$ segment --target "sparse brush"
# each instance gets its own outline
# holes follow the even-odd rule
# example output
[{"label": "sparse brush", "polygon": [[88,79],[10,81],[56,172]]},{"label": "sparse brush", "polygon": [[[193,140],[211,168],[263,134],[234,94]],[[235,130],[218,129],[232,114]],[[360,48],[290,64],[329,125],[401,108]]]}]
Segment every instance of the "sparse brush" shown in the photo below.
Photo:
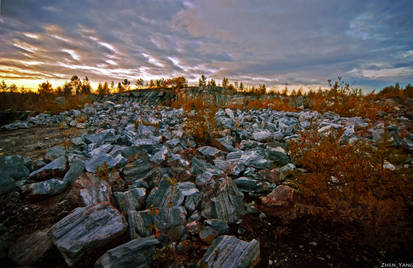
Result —
[{"label": "sparse brush", "polygon": [[314,206],[318,209],[311,210],[313,214],[329,221],[356,225],[361,228],[361,232],[348,235],[357,237],[368,245],[387,248],[406,241],[406,237],[411,237],[411,228],[407,227],[411,213],[411,199],[413,195],[412,179],[413,175],[412,170],[400,168],[393,171],[383,167],[386,160],[403,157],[403,153],[391,147],[385,135],[383,139],[375,146],[361,139],[353,145],[340,143],[341,132],[334,132],[327,136],[321,136],[315,127],[312,131],[301,133],[301,141],[290,141],[289,151],[292,158],[298,166],[304,168],[309,173],[295,173],[299,190],[306,203]]}]

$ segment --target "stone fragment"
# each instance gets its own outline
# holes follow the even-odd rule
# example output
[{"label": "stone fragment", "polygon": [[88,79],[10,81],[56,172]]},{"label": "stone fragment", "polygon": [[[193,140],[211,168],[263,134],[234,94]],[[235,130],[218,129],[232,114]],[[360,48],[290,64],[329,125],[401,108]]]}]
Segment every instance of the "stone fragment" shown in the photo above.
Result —
[{"label": "stone fragment", "polygon": [[23,189],[24,194],[29,198],[33,198],[51,196],[56,195],[62,192],[67,188],[68,184],[67,182],[58,178],[53,178],[55,179],[50,179],[45,181],[33,183],[24,186]]},{"label": "stone fragment", "polygon": [[201,154],[210,157],[215,157],[222,152],[218,149],[214,147],[208,146],[202,146],[204,147],[200,147],[198,150]]},{"label": "stone fragment", "polygon": [[183,233],[185,228],[186,220],[186,211],[184,207],[165,207],[158,209],[149,209],[142,211],[134,211],[132,210],[128,211],[128,219],[129,225],[130,235],[132,239],[140,237],[145,237],[151,235],[155,231],[154,226],[160,232],[159,240],[179,240]]},{"label": "stone fragment", "polygon": [[95,265],[96,268],[138,267],[150,267],[153,255],[155,254],[155,246],[160,242],[153,236],[143,238],[135,239],[108,251],[98,259]]},{"label": "stone fragment", "polygon": [[55,177],[62,177],[64,176],[67,164],[67,161],[64,155],[54,160],[45,166],[39,169],[34,171],[29,175],[29,179],[37,181],[40,181]]},{"label": "stone fragment", "polygon": [[23,266],[29,266],[34,264],[41,258],[42,258],[47,251],[52,248],[52,242],[48,235],[50,229],[45,229],[40,231],[37,231],[31,234],[22,236],[10,247],[8,255],[10,259],[14,261],[17,264]]},{"label": "stone fragment", "polygon": [[129,210],[140,210],[143,208],[146,194],[146,189],[144,188],[134,188],[124,192],[114,192],[114,196],[122,212],[123,212],[125,216]]},{"label": "stone fragment", "polygon": [[283,207],[291,205],[296,199],[296,190],[286,185],[278,185],[272,192],[266,196],[260,198],[262,203],[267,206],[271,207],[274,206],[279,207]]},{"label": "stone fragment", "polygon": [[260,259],[260,247],[259,242],[255,239],[249,242],[244,241],[240,240],[233,236],[223,235],[214,240],[209,248],[202,258],[198,263],[198,266],[203,267],[215,267],[238,268],[244,268],[253,267],[257,265]]},{"label": "stone fragment", "polygon": [[259,130],[261,131],[257,131],[252,134],[253,139],[260,142],[270,140],[272,137],[272,133],[270,131],[266,130]]},{"label": "stone fragment", "polygon": [[269,148],[267,151],[267,155],[268,159],[273,160],[277,166],[281,166],[280,167],[285,165],[289,162],[289,158],[286,153],[284,149],[280,147],[275,147],[277,148]]},{"label": "stone fragment", "polygon": [[50,162],[62,156],[64,156],[66,152],[64,147],[62,146],[55,146],[51,148],[47,151],[47,152],[44,158],[44,159],[46,162]]},{"label": "stone fragment", "polygon": [[55,224],[52,228],[51,233],[52,241],[64,257],[66,262],[70,266],[74,266],[84,255],[89,250],[102,247],[112,240],[120,236],[126,231],[127,227],[126,221],[120,213],[107,202],[91,206],[85,207],[77,208],[70,214]]},{"label": "stone fragment", "polygon": [[203,198],[201,215],[208,219],[216,218],[214,219],[220,219],[231,222],[235,222],[241,218],[245,213],[243,203],[243,199],[244,195],[237,189],[237,187],[230,178],[221,178],[210,182],[206,184],[202,190]]},{"label": "stone fragment", "polygon": [[108,183],[95,175],[91,173],[85,173],[79,177],[75,182],[81,186],[80,193],[81,198],[85,206],[88,206],[98,204],[98,203],[110,201],[111,189]]},{"label": "stone fragment", "polygon": [[200,239],[204,242],[208,244],[211,244],[214,239],[218,236],[218,231],[217,231],[211,227],[208,226],[204,228],[199,234]]},{"label": "stone fragment", "polygon": [[226,221],[217,219],[209,219],[205,221],[206,224],[217,231],[219,235],[222,235],[228,233],[230,229]]}]

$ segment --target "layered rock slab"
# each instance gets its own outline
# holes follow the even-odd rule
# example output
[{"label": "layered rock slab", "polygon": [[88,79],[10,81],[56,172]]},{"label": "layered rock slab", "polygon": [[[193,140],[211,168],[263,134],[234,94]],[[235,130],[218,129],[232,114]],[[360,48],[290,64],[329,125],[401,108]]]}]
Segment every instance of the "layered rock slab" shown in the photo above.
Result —
[{"label": "layered rock slab", "polygon": [[254,267],[258,263],[260,259],[260,246],[259,242],[255,239],[249,242],[244,241],[237,238],[233,236],[223,235],[214,240],[209,248],[197,265],[199,267],[211,267],[240,268]]},{"label": "layered rock slab", "polygon": [[131,240],[129,242],[107,251],[107,252],[98,259],[95,265],[96,268],[135,267],[149,267],[153,256],[155,252],[155,246],[160,242],[153,236],[149,236],[149,237]]},{"label": "layered rock slab", "polygon": [[83,257],[87,250],[98,248],[103,246],[112,240],[122,235],[127,229],[127,224],[123,216],[107,202],[81,208],[77,208],[70,214],[61,220],[52,227],[51,233],[52,241],[64,257],[67,264],[72,266]]}]

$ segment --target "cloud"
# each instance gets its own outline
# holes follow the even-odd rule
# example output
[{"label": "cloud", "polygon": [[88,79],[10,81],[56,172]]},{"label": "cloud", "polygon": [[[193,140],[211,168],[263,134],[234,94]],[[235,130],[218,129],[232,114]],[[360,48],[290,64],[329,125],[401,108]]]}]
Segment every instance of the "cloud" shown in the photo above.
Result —
[{"label": "cloud", "polygon": [[323,84],[339,75],[366,88],[382,86],[398,81],[404,83],[413,81],[413,38],[410,33],[413,28],[413,3],[408,0],[393,1],[387,0],[310,1],[302,0],[285,1],[255,0],[166,0],[120,0],[116,1],[102,0],[73,1],[69,0],[12,0],[5,0],[4,16],[0,18],[0,79],[69,79],[72,75],[87,76],[92,80],[103,81],[143,78],[147,79],[183,75],[195,82],[202,73],[219,80],[226,77],[249,84],[264,83],[275,86],[290,84],[310,85]]}]

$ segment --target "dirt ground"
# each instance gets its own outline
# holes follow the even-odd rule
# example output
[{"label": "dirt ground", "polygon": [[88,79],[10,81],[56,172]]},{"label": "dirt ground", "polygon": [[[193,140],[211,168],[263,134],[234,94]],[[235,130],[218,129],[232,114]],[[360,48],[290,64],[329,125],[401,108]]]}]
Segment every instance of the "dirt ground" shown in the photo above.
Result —
[{"label": "dirt ground", "polygon": [[78,128],[63,129],[59,127],[36,127],[36,128],[12,130],[0,130],[0,155],[12,155],[16,154],[24,156],[30,156],[32,160],[42,159],[47,150],[52,147],[58,145],[63,145],[66,139],[81,135],[86,130],[76,129]]}]

